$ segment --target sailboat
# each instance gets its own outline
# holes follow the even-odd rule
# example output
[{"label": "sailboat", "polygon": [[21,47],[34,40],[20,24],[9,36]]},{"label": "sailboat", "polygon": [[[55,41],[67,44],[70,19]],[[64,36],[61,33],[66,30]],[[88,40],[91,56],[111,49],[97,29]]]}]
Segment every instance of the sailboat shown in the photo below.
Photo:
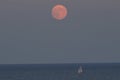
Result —
[{"label": "sailboat", "polygon": [[78,74],[81,74],[83,71],[82,66],[80,66],[78,70]]}]

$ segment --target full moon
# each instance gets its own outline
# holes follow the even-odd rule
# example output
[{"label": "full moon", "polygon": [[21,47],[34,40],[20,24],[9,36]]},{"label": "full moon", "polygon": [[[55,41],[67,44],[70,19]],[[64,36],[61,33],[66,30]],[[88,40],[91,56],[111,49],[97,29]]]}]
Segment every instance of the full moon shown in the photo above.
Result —
[{"label": "full moon", "polygon": [[53,18],[57,19],[58,20],[63,20],[67,15],[67,8],[63,5],[59,5],[61,4],[54,6],[52,9],[52,14]]}]

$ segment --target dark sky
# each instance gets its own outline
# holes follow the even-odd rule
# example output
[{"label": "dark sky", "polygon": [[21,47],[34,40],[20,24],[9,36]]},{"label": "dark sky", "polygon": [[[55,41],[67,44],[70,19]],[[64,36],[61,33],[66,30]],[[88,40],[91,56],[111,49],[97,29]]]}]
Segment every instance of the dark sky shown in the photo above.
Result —
[{"label": "dark sky", "polygon": [[[0,0],[0,64],[11,64],[38,63],[72,63],[101,62],[120,62],[120,1],[118,0]],[[63,20],[59,21],[52,18],[51,13],[51,8],[57,4],[61,4],[65,5],[68,9],[68,13],[67,17]]]}]

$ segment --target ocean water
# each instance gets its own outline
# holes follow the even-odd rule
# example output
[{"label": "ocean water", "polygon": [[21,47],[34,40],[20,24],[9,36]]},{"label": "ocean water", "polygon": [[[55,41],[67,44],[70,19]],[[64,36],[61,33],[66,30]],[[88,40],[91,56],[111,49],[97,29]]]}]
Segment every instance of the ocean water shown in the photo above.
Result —
[{"label": "ocean water", "polygon": [[[0,80],[120,80],[120,63],[114,63],[112,64],[108,63],[100,64],[102,63],[96,64],[95,63],[93,64],[88,63],[90,64],[85,63],[87,64],[14,64],[12,65],[8,64],[4,65],[6,64],[2,65],[1,63],[0,68]],[[80,72],[78,71],[81,70]]]}]

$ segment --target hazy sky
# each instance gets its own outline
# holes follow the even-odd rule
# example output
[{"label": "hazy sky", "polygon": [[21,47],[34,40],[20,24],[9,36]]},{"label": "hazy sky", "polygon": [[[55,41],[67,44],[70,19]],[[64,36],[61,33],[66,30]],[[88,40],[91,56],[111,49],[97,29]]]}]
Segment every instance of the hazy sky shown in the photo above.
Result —
[{"label": "hazy sky", "polygon": [[[9,64],[18,63],[22,64],[25,63],[69,63],[100,62],[120,62],[120,1],[118,0],[0,0],[0,64],[4,64],[9,63]],[[60,21],[53,19],[51,15],[51,11],[52,7],[57,4],[61,4],[65,5],[68,9],[68,15],[64,20]]]}]

